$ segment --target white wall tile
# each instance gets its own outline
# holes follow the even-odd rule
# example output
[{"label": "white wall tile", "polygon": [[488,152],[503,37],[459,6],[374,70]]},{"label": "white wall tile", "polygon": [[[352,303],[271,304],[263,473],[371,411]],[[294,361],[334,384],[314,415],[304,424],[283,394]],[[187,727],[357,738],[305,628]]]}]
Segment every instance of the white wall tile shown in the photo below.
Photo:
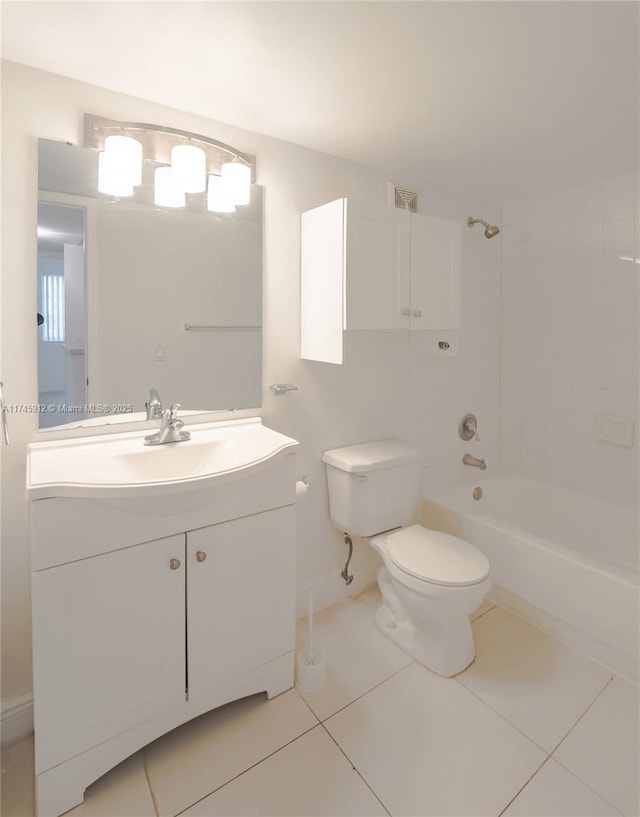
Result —
[{"label": "white wall tile", "polygon": [[529,404],[523,406],[522,413],[522,421],[523,429],[542,430],[545,428],[545,410],[542,404],[535,405]]},{"label": "white wall tile", "polygon": [[[521,423],[521,473],[629,507],[637,506],[637,447],[620,450],[595,442],[595,424],[598,413],[635,417],[638,412],[638,269],[632,259],[634,244],[640,245],[637,205],[640,175],[632,173],[599,182],[511,203],[503,207],[503,321],[501,421],[509,423],[509,434],[503,437],[503,455],[516,466],[514,423]],[[504,382],[521,382],[520,412],[512,389],[504,392]],[[544,429],[544,459],[541,447]]]},{"label": "white wall tile", "polygon": [[565,434],[553,433],[547,432],[545,435],[545,457],[568,463],[572,461],[573,440]]},{"label": "white wall tile", "polygon": [[604,223],[603,232],[603,249],[605,253],[615,256],[632,256],[634,247],[634,219],[631,217],[615,221],[609,221]]},{"label": "white wall tile", "polygon": [[564,488],[570,488],[572,479],[572,468],[570,463],[547,458],[545,461],[545,481],[552,485]]},{"label": "white wall tile", "polygon": [[633,174],[628,174],[623,176],[614,178],[607,181],[603,187],[603,217],[605,221],[615,221],[621,219],[630,218],[634,218],[634,211],[635,179]]},{"label": "white wall tile", "polygon": [[538,454],[528,453],[522,455],[522,474],[528,478],[543,481],[545,476],[545,460],[544,456]]},{"label": "white wall tile", "polygon": [[597,468],[583,465],[572,465],[571,470],[571,475],[570,486],[572,490],[586,494],[592,497],[597,497],[600,495],[599,490],[599,472]]},{"label": "white wall tile", "polygon": [[540,430],[525,428],[522,433],[522,450],[523,454],[536,454],[543,457],[545,453],[545,434],[543,430]]}]

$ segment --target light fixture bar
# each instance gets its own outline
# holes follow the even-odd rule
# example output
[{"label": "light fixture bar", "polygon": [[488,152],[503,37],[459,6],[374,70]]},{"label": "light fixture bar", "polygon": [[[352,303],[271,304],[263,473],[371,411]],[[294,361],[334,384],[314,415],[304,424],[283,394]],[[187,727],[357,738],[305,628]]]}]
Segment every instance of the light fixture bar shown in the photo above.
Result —
[{"label": "light fixture bar", "polygon": [[85,113],[84,118],[84,146],[104,150],[104,139],[110,135],[120,135],[131,136],[142,143],[145,158],[160,164],[170,165],[172,148],[179,145],[194,144],[203,149],[206,156],[206,173],[219,175],[223,164],[231,162],[241,162],[251,169],[251,182],[256,182],[256,156],[242,152],[231,146],[206,136],[165,126],[143,123],[117,121]]}]

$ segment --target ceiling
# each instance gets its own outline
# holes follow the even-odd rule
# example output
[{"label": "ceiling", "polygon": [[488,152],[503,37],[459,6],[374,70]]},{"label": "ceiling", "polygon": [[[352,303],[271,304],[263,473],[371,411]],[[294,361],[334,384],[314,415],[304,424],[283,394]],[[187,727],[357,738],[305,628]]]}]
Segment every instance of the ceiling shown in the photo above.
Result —
[{"label": "ceiling", "polygon": [[638,166],[638,2],[554,0],[477,0],[346,2],[159,2],[16,2],[2,1],[2,57],[384,169],[394,183],[411,186],[429,185],[497,203],[627,172]]}]

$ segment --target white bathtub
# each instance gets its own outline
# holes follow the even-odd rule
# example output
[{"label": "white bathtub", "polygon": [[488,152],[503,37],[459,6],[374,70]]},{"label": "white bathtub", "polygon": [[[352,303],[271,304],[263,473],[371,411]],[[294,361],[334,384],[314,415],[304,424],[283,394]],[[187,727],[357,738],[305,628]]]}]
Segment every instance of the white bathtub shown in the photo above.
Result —
[{"label": "white bathtub", "polygon": [[[638,679],[639,579],[639,514],[522,477],[508,476],[486,477],[480,473],[476,482],[467,486],[430,489],[424,504],[424,524],[470,541],[486,554],[491,564],[493,584],[489,597],[540,626],[619,673]],[[477,502],[473,497],[474,486],[482,487],[483,495]]]}]

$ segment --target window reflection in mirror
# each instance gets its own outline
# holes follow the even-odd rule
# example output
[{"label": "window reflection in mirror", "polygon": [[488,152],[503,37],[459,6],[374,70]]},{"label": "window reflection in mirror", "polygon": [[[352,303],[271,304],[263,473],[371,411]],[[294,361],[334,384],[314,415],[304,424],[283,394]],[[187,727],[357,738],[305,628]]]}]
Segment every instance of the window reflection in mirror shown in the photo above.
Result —
[{"label": "window reflection in mirror", "polygon": [[[47,428],[67,422],[70,415],[77,420],[86,419],[85,308],[86,271],[85,262],[85,231],[86,209],[80,197],[60,196],[42,194],[38,204],[37,254],[38,306],[38,399],[40,428]],[[77,197],[77,205],[68,203]]]}]

